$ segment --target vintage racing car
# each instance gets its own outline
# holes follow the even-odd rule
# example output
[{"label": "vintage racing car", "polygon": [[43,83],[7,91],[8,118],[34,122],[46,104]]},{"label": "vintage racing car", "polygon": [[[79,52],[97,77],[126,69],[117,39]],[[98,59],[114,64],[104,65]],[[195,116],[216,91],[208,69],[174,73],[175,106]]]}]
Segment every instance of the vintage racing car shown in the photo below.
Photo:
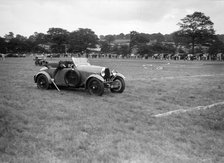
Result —
[{"label": "vintage racing car", "polygon": [[49,62],[42,68],[40,70],[34,77],[34,82],[37,83],[37,87],[41,89],[47,89],[54,85],[58,90],[57,86],[61,86],[77,88],[85,88],[89,93],[101,96],[104,92],[104,88],[108,88],[114,93],[122,93],[125,88],[125,80],[124,82],[125,77],[120,73],[119,73],[114,70],[110,71],[110,69],[106,67],[96,66],[97,65],[92,65],[88,62],[87,58],[74,58],[70,61]]}]

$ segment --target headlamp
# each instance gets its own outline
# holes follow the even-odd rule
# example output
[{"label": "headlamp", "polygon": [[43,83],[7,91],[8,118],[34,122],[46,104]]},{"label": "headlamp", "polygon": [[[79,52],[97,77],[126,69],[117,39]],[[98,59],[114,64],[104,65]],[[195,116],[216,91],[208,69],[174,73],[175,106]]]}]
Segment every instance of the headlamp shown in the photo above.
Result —
[{"label": "headlamp", "polygon": [[104,77],[105,75],[105,69],[104,67],[101,71],[101,76]]}]

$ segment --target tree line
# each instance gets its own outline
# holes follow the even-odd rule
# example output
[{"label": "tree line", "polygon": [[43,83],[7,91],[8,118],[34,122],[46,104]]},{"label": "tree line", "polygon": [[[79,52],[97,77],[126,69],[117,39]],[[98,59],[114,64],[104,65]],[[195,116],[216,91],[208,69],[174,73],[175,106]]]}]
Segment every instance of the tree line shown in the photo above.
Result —
[{"label": "tree line", "polygon": [[[135,52],[142,56],[146,55],[151,56],[155,53],[173,53],[182,52],[182,49],[177,47],[183,46],[187,47],[192,54],[202,52],[200,48],[194,48],[198,45],[204,45],[209,47],[208,52],[210,55],[214,55],[218,53],[224,53],[224,35],[216,35],[213,27],[213,23],[209,17],[200,12],[194,12],[194,13],[185,17],[177,24],[181,29],[170,34],[153,33],[155,34],[140,33],[136,31],[131,31],[130,33],[126,34],[121,33],[117,35],[101,35],[98,37],[92,29],[84,28],[80,28],[71,32],[61,28],[49,28],[46,34],[36,32],[32,35],[28,37],[23,36],[19,34],[15,35],[11,31],[3,37],[0,37],[0,53],[84,53],[90,48],[95,48],[98,44],[101,48],[101,53],[116,53],[125,56]],[[127,40],[126,44],[124,43],[116,43],[116,40]]]},{"label": "tree line", "polygon": [[10,32],[4,36],[4,38],[0,37],[0,48],[1,46],[0,52],[3,53],[57,53],[74,52],[72,53],[80,52],[86,50],[87,47],[95,47],[95,46],[98,42],[98,36],[90,29],[79,28],[79,29],[72,32],[68,32],[67,30],[60,28],[49,28],[49,29],[46,34],[42,33],[35,32],[35,33],[27,38],[19,34],[18,33],[15,37],[13,32]]}]

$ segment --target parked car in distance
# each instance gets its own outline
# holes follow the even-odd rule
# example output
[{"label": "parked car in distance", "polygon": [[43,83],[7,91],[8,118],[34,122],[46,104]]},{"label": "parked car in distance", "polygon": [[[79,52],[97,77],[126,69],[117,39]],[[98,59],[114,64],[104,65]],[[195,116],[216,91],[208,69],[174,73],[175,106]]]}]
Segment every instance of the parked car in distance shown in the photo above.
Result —
[{"label": "parked car in distance", "polygon": [[9,53],[5,54],[5,57],[26,57],[26,54],[16,53]]},{"label": "parked car in distance", "polygon": [[46,59],[44,55],[37,55],[39,56],[36,55],[34,59],[34,62],[36,66],[43,66],[47,64],[48,62],[47,63]]},{"label": "parked car in distance", "polygon": [[125,89],[125,80],[124,82],[125,77],[120,73],[114,70],[110,71],[109,67],[104,67],[92,65],[88,62],[87,58],[73,58],[69,61],[48,62],[38,73],[34,75],[34,81],[37,85],[38,88],[43,89],[47,89],[55,84],[58,86],[62,86],[76,88],[83,88],[87,90],[91,94],[97,95],[101,96],[104,92],[104,88],[108,88],[114,93],[122,93]]}]

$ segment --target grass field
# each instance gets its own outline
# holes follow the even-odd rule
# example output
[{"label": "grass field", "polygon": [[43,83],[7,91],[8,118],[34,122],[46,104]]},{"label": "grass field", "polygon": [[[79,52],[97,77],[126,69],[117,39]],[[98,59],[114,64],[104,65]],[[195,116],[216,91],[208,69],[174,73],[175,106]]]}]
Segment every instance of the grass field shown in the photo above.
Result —
[{"label": "grass field", "polygon": [[[102,97],[88,95],[87,91],[63,89],[59,94],[56,89],[44,90],[37,89],[32,77],[41,67],[35,66],[31,56],[26,58],[8,58],[4,61],[0,61],[0,162],[25,163],[63,163],[86,162],[120,162],[143,163],[156,162],[163,163],[172,162],[197,163],[224,162],[224,62],[176,61],[142,60],[96,59],[91,59],[90,64],[106,66],[115,69],[124,74],[126,78],[126,90],[121,94],[113,94],[107,90]],[[177,112],[157,117],[156,115],[182,109],[191,111]]]}]

